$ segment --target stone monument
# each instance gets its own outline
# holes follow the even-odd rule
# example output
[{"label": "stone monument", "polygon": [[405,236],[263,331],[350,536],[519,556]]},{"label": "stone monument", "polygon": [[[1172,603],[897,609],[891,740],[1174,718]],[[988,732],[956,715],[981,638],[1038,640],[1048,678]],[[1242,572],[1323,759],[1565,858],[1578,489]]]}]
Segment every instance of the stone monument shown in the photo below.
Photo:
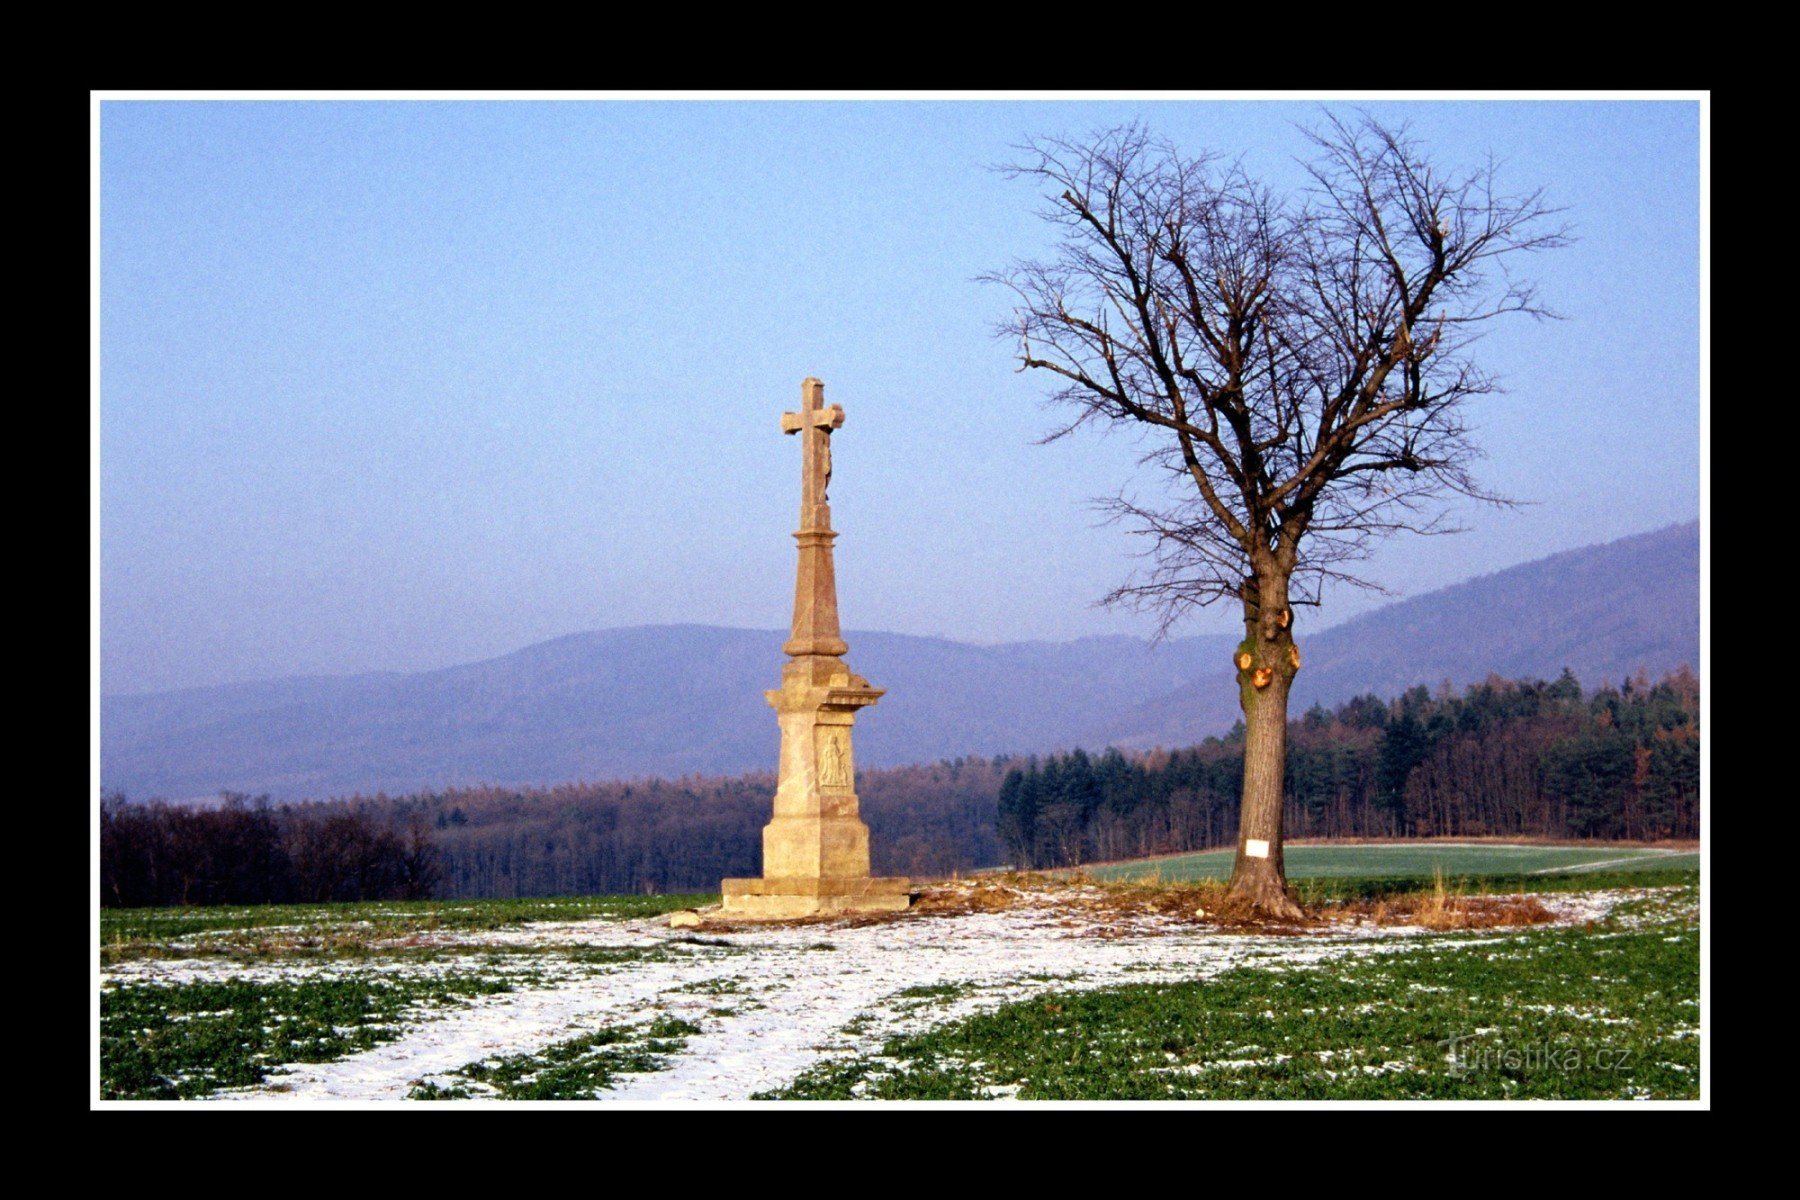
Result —
[{"label": "stone monument", "polygon": [[763,832],[763,877],[722,881],[724,917],[774,919],[844,912],[905,910],[910,902],[908,879],[870,877],[869,831],[860,817],[854,786],[852,727],[857,710],[875,704],[885,692],[848,669],[838,616],[828,491],[831,474],[830,436],[845,421],[841,405],[823,405],[823,383],[810,377],[803,382],[801,411],[782,414],[782,431],[801,435],[803,484],[793,619],[780,688],[764,693],[779,719],[781,745],[772,819]]}]

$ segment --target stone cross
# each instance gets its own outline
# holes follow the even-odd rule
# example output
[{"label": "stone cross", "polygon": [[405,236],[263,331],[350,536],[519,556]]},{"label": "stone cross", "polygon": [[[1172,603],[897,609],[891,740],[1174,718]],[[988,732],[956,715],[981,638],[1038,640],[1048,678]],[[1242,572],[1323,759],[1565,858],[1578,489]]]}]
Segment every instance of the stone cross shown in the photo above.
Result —
[{"label": "stone cross", "polygon": [[804,381],[802,410],[782,414],[782,431],[803,434],[803,494],[801,527],[794,535],[798,550],[791,635],[783,647],[782,687],[764,692],[779,721],[781,741],[772,819],[763,831],[763,876],[722,881],[722,917],[749,920],[786,919],[826,913],[902,912],[910,906],[910,881],[901,877],[872,877],[868,830],[861,818],[856,794],[852,727],[857,713],[877,702],[885,692],[850,670],[842,656],[849,651],[839,629],[832,531],[825,493],[831,477],[830,436],[844,421],[842,407],[823,405],[823,383],[811,376]]},{"label": "stone cross", "polygon": [[803,382],[803,405],[800,413],[788,412],[782,414],[781,425],[783,433],[803,433],[803,515],[810,519],[818,506],[827,504],[827,492],[831,476],[830,433],[844,424],[844,412],[840,405],[822,406],[823,384],[816,378],[810,377]]}]

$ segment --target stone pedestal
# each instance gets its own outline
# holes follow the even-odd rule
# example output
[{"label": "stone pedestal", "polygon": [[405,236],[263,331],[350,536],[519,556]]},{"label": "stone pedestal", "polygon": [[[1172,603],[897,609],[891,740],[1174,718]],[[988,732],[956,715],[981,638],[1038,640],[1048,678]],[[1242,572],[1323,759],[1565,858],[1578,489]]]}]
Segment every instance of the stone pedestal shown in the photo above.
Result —
[{"label": "stone pedestal", "polygon": [[721,883],[724,895],[723,916],[741,920],[776,920],[849,913],[905,911],[911,903],[910,882],[905,877],[865,877],[858,879],[763,878],[726,879]]},{"label": "stone pedestal", "polygon": [[857,710],[875,704],[885,692],[849,670],[841,656],[848,651],[839,630],[829,510],[825,489],[830,476],[829,435],[843,420],[842,409],[822,407],[822,384],[810,378],[803,385],[804,405],[801,414],[784,414],[783,429],[805,437],[803,492],[793,623],[780,688],[764,693],[780,722],[781,748],[773,818],[763,831],[763,877],[722,881],[723,915],[729,918],[776,919],[849,912],[905,910],[911,899],[908,879],[870,877],[869,832],[860,817],[855,785],[852,728]]}]

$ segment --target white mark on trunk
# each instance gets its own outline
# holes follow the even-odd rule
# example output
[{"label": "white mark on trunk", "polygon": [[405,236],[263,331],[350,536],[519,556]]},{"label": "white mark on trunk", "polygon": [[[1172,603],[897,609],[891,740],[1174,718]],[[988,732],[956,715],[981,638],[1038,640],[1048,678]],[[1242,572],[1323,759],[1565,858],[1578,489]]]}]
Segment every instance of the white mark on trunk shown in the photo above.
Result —
[{"label": "white mark on trunk", "polygon": [[1267,840],[1257,839],[1246,839],[1245,852],[1248,857],[1267,859],[1270,854],[1270,844]]}]

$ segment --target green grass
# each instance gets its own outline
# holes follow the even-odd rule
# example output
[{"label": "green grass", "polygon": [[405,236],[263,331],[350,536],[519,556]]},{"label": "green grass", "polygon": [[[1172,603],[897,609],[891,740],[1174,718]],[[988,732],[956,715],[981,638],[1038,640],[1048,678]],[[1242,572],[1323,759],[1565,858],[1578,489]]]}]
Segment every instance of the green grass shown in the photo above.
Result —
[{"label": "green grass", "polygon": [[101,995],[101,1089],[106,1099],[186,1099],[227,1087],[253,1086],[265,1081],[271,1068],[282,1064],[329,1061],[392,1040],[425,1010],[455,1004],[469,997],[512,990],[513,980],[464,973],[414,978],[349,977],[270,982],[238,980],[176,984],[127,984],[105,989]]},{"label": "green grass", "polygon": [[525,1054],[498,1057],[469,1063],[446,1076],[447,1084],[425,1079],[414,1086],[407,1098],[417,1100],[443,1100],[481,1098],[511,1100],[589,1099],[611,1086],[618,1075],[652,1072],[666,1067],[666,1056],[682,1051],[688,1036],[701,1032],[698,1026],[676,1018],[662,1017],[648,1023],[608,1027]]},{"label": "green grass", "polygon": [[977,985],[965,982],[910,986],[893,994],[892,1014],[899,1015],[913,1014],[921,1010],[949,1004],[968,995]]},{"label": "green grass", "polygon": [[733,976],[701,980],[667,989],[671,992],[685,994],[708,995],[734,995],[741,994],[747,981],[742,977]]},{"label": "green grass", "polygon": [[222,955],[250,958],[373,953],[395,948],[384,945],[439,931],[483,931],[532,922],[646,917],[713,902],[717,896],[689,894],[448,901],[389,901],[357,903],[180,908],[101,909],[100,931],[102,964],[126,959]]},{"label": "green grass", "polygon": [[[710,901],[708,895],[682,895],[121,910],[101,911],[101,961],[218,956],[263,964],[332,962],[320,977],[230,978],[182,983],[126,982],[102,988],[101,1053],[102,1094],[109,1099],[176,1099],[267,1083],[272,1069],[284,1064],[329,1061],[390,1041],[434,1010],[477,996],[574,976],[600,974],[631,964],[692,952],[735,953],[701,937],[676,937],[648,947],[482,944],[480,938],[438,946],[428,935],[436,932],[475,933],[534,922],[645,917]],[[431,959],[457,960],[428,967]],[[365,970],[358,960],[378,959]]]},{"label": "green grass", "polygon": [[[1664,870],[1639,869],[1595,871],[1572,874],[1476,875],[1446,876],[1444,883],[1450,890],[1464,894],[1510,895],[1520,893],[1560,893],[1604,890],[1699,886],[1699,871],[1676,867]],[[1334,901],[1398,896],[1434,889],[1437,880],[1430,876],[1337,876],[1300,879],[1290,885],[1304,906]]]},{"label": "green grass", "polygon": [[979,1099],[1007,1093],[1026,1099],[1322,1099],[1693,1098],[1699,1089],[1697,888],[1632,902],[1601,927],[1543,930],[1507,937],[1435,938],[1404,951],[1287,970],[1264,965],[1231,969],[1206,981],[1042,995],[916,1035],[890,1039],[877,1054],[826,1062],[765,1099]]},{"label": "green grass", "polygon": [[[1284,854],[1289,880],[1347,877],[1372,878],[1430,877],[1440,870],[1447,875],[1507,877],[1539,872],[1646,871],[1698,870],[1700,856],[1694,852],[1666,852],[1640,846],[1610,844],[1596,847],[1507,844],[1454,844],[1420,842],[1400,844],[1352,844],[1288,845]],[[1089,868],[1087,874],[1106,881],[1132,881],[1156,878],[1169,883],[1230,877],[1235,850],[1224,849]]]}]

